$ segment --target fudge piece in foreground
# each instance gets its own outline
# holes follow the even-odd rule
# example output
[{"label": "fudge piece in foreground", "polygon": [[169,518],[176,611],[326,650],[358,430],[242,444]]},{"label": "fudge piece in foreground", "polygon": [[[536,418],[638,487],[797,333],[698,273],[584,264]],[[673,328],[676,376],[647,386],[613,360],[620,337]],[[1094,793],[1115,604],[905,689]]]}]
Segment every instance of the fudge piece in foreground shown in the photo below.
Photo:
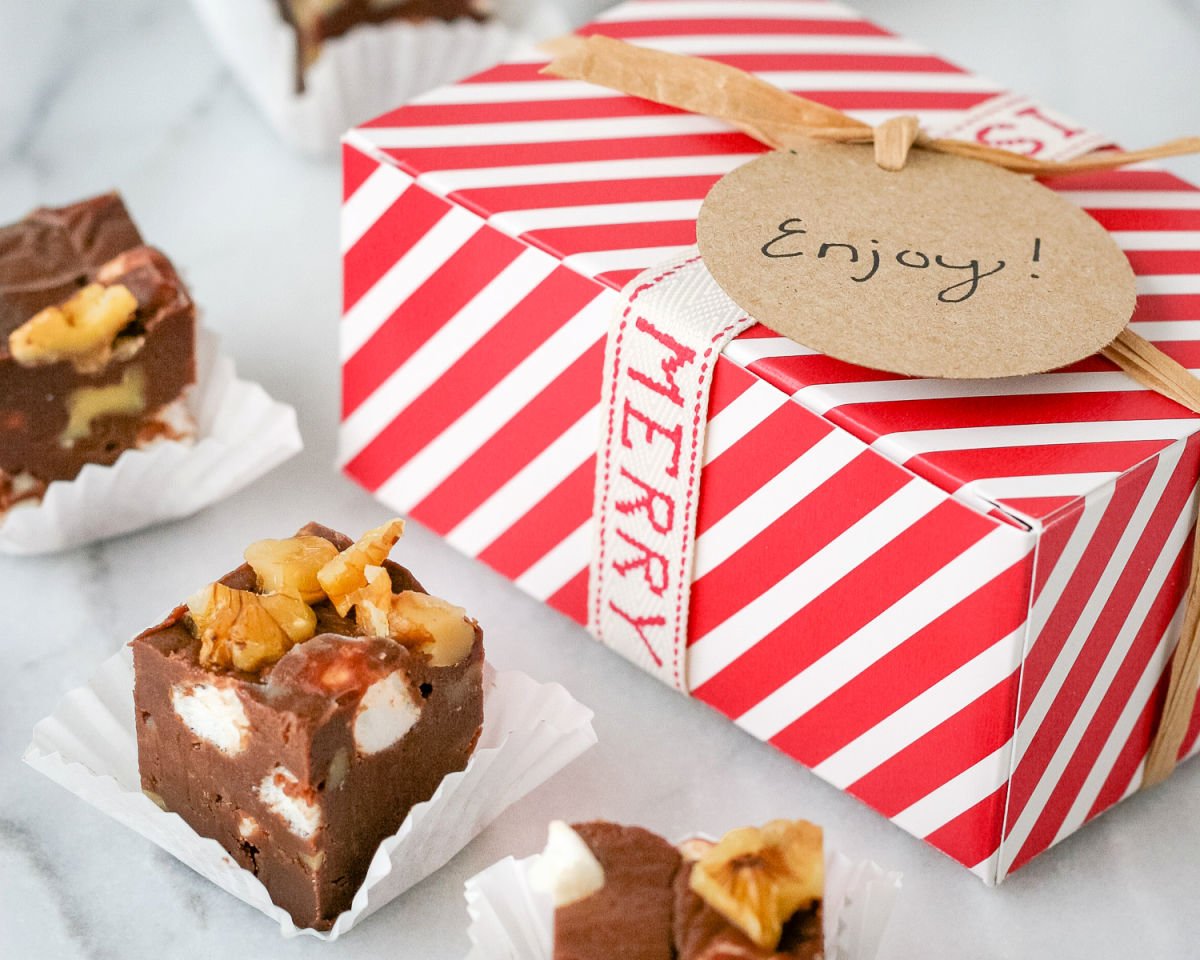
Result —
[{"label": "fudge piece in foreground", "polygon": [[246,550],[247,563],[197,594],[160,624],[133,640],[139,764],[143,789],[163,808],[177,813],[200,834],[218,840],[238,863],[255,873],[298,926],[326,929],[348,908],[381,841],[398,830],[413,805],[430,798],[446,775],[466,767],[482,729],[483,632],[462,610],[427,594],[408,570],[386,560],[404,525],[394,520],[356,542],[313,523],[288,540],[258,542]]},{"label": "fudge piece in foreground", "polygon": [[605,960],[614,956],[630,960],[819,960],[823,955],[822,907],[824,879],[823,841],[820,828],[804,821],[777,821],[760,828],[746,827],[729,832],[721,841],[689,840],[677,850],[661,838],[640,828],[597,822],[568,826],[560,822],[551,823],[549,840],[532,878],[535,885],[552,893],[555,905],[554,960]]},{"label": "fudge piece in foreground", "polygon": [[182,400],[183,390],[195,380],[195,308],[182,282],[165,255],[145,245],[118,195],[108,194],[57,209],[43,208],[0,230],[0,513],[19,500],[39,498],[51,481],[74,479],[86,463],[111,464],[126,450],[161,439],[185,439],[194,432]]},{"label": "fudge piece in foreground", "polygon": [[343,35],[356,26],[398,20],[418,23],[427,20],[450,21],[466,17],[480,22],[487,19],[491,10],[491,0],[277,0],[282,18],[295,30],[297,41],[297,92],[304,91],[304,72],[316,60],[325,41]]}]

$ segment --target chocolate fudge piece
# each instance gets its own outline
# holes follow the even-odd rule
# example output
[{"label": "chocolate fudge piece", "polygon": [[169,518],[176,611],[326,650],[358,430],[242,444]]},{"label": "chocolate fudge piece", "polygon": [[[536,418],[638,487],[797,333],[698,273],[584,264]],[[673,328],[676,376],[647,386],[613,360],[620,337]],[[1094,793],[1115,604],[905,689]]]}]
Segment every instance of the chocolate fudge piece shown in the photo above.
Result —
[{"label": "chocolate fudge piece", "polygon": [[304,92],[304,72],[316,60],[325,41],[342,35],[358,25],[381,23],[392,20],[404,20],[416,23],[427,20],[450,21],[466,17],[480,22],[486,20],[491,11],[491,0],[276,0],[282,17],[295,30],[297,41],[297,92]]},{"label": "chocolate fudge piece", "polygon": [[677,849],[647,830],[604,822],[551,825],[549,841],[531,880],[552,894],[555,905],[554,960],[606,960],[616,955],[626,960],[821,960],[823,953],[823,853],[820,829],[803,821],[774,821],[761,828],[740,828],[718,842],[691,839]]},{"label": "chocolate fudge piece", "polygon": [[50,481],[74,479],[86,463],[111,464],[126,450],[162,438],[184,439],[192,430],[180,396],[195,379],[195,307],[167,257],[144,243],[118,195],[108,194],[57,209],[43,208],[0,230],[0,512],[18,500],[38,497]]},{"label": "chocolate fudge piece", "polygon": [[384,559],[399,533],[396,521],[354,543],[339,533],[312,523],[287,541],[263,541],[247,550],[248,563],[228,574],[133,641],[138,754],[143,789],[165,809],[176,812],[200,834],[217,840],[241,866],[254,872],[298,926],[327,930],[351,903],[382,840],[397,831],[414,804],[430,799],[445,776],[466,767],[482,729],[483,632],[462,610],[428,595],[408,570]]}]

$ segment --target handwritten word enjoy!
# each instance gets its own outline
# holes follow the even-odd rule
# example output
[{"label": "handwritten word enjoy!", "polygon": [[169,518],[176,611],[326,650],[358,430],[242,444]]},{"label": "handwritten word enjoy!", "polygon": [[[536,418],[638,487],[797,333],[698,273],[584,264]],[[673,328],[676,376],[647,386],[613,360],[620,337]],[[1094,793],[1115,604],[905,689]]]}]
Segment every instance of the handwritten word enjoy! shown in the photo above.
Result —
[{"label": "handwritten word enjoy!", "polygon": [[[904,249],[896,253],[892,258],[900,267],[919,270],[931,269],[948,271],[951,277],[966,275],[964,279],[949,285],[937,293],[937,301],[950,304],[961,303],[971,298],[977,291],[983,279],[1001,272],[1007,266],[1004,260],[997,261],[986,270],[978,259],[970,259],[963,263],[952,262],[939,253],[932,257],[918,250]],[[884,260],[878,247],[879,241],[872,238],[869,249],[861,250],[859,246],[848,242],[821,242],[814,254],[817,260],[834,259],[851,264],[862,264],[862,275],[851,275],[849,279],[857,283],[865,283],[880,275]],[[799,238],[808,235],[801,218],[788,218],[778,225],[778,234],[762,245],[761,254],[772,259],[798,258],[812,253],[798,248],[805,242]],[[1041,241],[1035,240],[1032,262],[1039,262]]]}]

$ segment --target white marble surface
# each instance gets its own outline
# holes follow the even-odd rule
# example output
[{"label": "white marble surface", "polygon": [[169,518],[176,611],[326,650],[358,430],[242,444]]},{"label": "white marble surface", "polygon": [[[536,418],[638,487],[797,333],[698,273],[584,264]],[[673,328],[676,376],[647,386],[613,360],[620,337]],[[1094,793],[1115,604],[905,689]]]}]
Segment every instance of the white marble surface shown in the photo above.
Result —
[{"label": "white marble surface", "polygon": [[[884,948],[885,960],[939,958],[1194,957],[1200,954],[1200,762],[1184,769],[1165,787],[1124,804],[994,890],[693,702],[689,704],[593,645],[578,629],[415,527],[400,552],[432,588],[465,604],[485,622],[495,663],[563,681],[596,710],[601,745],[498,821],[446,868],[336,945],[280,940],[271,923],[19,764],[32,725],[118,646],[213,572],[229,566],[244,543],[317,518],[354,531],[383,519],[385,511],[335,472],[338,170],[292,157],[272,138],[217,60],[183,0],[0,0],[0,219],[10,220],[36,203],[64,201],[117,185],[150,236],[184,267],[211,326],[224,334],[242,369],[298,408],[308,451],[251,489],[191,520],[61,557],[0,562],[0,812],[0,956],[7,958],[366,957],[448,960],[466,952],[462,881],[504,854],[536,849],[548,818],[602,816],[644,823],[672,834],[800,813],[827,825],[830,843],[905,872],[905,891]],[[882,22],[1117,136],[1131,146],[1200,129],[1200,4],[1193,0],[1019,2],[870,0],[862,5]],[[574,13],[603,5],[601,0],[574,0]],[[1173,165],[1200,177],[1200,159]]]}]

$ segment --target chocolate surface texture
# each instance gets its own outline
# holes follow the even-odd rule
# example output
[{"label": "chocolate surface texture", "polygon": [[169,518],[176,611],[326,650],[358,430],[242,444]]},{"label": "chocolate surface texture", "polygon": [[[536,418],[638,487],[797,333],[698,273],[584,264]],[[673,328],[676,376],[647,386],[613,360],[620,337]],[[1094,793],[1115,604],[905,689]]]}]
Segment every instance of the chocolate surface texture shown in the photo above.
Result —
[{"label": "chocolate surface texture", "polygon": [[690,889],[691,861],[660,837],[644,829],[599,822],[572,825],[603,866],[605,885],[593,895],[555,910],[554,960],[730,960],[820,960],[823,955],[822,905],[798,912],[785,924],[778,950],[758,948],[744,933]]},{"label": "chocolate surface texture", "polygon": [[356,26],[402,20],[417,23],[428,20],[451,21],[464,18],[480,21],[488,18],[492,0],[276,0],[282,17],[295,30],[297,41],[297,92],[303,92],[305,87],[304,72],[316,60],[325,41],[343,35]]},{"label": "chocolate surface texture", "polygon": [[[166,412],[195,378],[195,307],[167,257],[145,244],[117,194],[108,194],[61,208],[41,208],[15,224],[0,229],[0,511],[26,496],[39,496],[49,481],[74,479],[86,463],[111,464],[126,450],[164,436],[179,437]],[[137,307],[100,362],[84,369],[69,359],[35,363],[13,353],[9,338],[45,308],[61,307],[88,284],[128,289]]]},{"label": "chocolate surface texture", "polygon": [[[239,864],[255,873],[298,926],[327,930],[351,903],[382,840],[397,831],[413,805],[429,799],[447,774],[465,768],[482,729],[483,641],[478,626],[469,656],[453,666],[434,667],[428,656],[387,637],[364,637],[353,620],[339,616],[328,601],[313,604],[318,623],[316,636],[295,646],[259,675],[212,671],[199,663],[200,642],[185,623],[186,606],[133,641],[139,763],[143,789],[166,809],[177,813],[199,833],[217,840]],[[385,562],[394,590],[425,591],[406,568]],[[255,590],[255,572],[245,564],[220,581],[238,590]],[[330,529],[310,524],[297,535],[319,535],[343,550],[351,541]]]}]

